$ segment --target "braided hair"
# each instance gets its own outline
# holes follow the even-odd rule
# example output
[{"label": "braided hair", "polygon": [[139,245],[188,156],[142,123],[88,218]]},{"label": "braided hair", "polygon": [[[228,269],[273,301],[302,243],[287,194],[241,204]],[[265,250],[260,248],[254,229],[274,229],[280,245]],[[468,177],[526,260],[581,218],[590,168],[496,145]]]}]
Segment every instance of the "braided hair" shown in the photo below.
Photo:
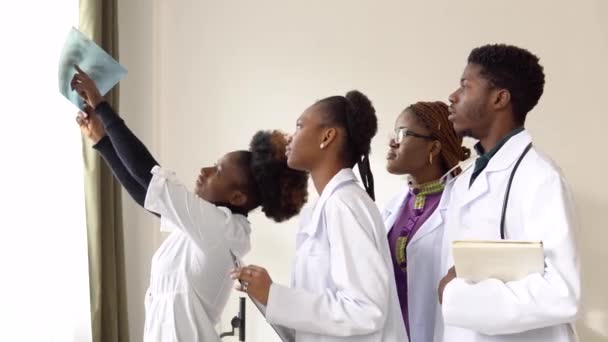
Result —
[{"label": "braided hair", "polygon": [[332,96],[319,101],[318,104],[324,106],[327,110],[326,119],[330,125],[337,125],[343,127],[346,131],[347,137],[343,157],[348,166],[352,168],[356,164],[358,168],[364,188],[370,197],[375,201],[374,182],[369,160],[369,155],[371,151],[371,141],[377,132],[377,119],[374,108],[370,100],[362,93],[356,90],[352,90],[344,96]]},{"label": "braided hair", "polygon": [[[403,112],[409,112],[424,126],[431,132],[431,136],[438,140],[441,144],[440,158],[444,174],[459,164],[460,161],[464,161],[470,157],[471,151],[466,147],[462,146],[462,137],[458,136],[448,118],[449,112],[447,104],[440,101],[434,102],[418,102],[407,107]],[[451,172],[454,177],[461,172],[461,168],[457,168]]]}]

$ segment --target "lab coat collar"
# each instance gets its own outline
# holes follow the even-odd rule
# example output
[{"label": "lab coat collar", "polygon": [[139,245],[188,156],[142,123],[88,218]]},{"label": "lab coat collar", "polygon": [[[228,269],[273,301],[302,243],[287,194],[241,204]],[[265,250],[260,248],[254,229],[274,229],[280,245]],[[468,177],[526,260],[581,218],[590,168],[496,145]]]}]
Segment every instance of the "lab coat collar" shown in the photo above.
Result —
[{"label": "lab coat collar", "polygon": [[[511,167],[521,155],[526,147],[532,140],[530,134],[525,130],[517,134],[507,141],[503,147],[499,150],[496,153],[489,162],[485,169],[481,172],[475,181],[468,190],[464,200],[461,204],[463,206],[468,204],[475,200],[489,191],[488,175],[494,172],[502,171]],[[467,172],[466,182],[468,187],[471,172]]]},{"label": "lab coat collar", "polygon": [[490,160],[485,170],[488,172],[501,171],[510,167],[519,157],[523,152],[526,147],[532,140],[530,134],[525,130],[522,131],[508,140],[496,153]]},{"label": "lab coat collar", "polygon": [[406,200],[409,194],[410,190],[409,186],[406,186],[404,190],[396,197],[392,201],[386,209],[385,218],[384,217],[386,233],[388,234],[392,228],[403,208]]},{"label": "lab coat collar", "polygon": [[[439,227],[443,223],[446,209],[447,209],[449,201],[449,191],[450,184],[447,184],[443,192],[441,199],[435,211],[422,226],[409,243],[411,245],[413,244],[422,237],[430,233]],[[389,233],[402,211],[411,189],[407,186],[394,200],[389,208],[387,208],[385,218],[385,226],[387,234]],[[448,181],[452,178],[450,177]]]},{"label": "lab coat collar", "polygon": [[357,182],[356,176],[351,168],[344,168],[335,175],[325,187],[315,204],[309,220],[302,225],[299,233],[306,234],[310,236],[314,236],[320,225],[319,223],[324,206],[329,197],[338,189],[343,186],[352,182]]}]

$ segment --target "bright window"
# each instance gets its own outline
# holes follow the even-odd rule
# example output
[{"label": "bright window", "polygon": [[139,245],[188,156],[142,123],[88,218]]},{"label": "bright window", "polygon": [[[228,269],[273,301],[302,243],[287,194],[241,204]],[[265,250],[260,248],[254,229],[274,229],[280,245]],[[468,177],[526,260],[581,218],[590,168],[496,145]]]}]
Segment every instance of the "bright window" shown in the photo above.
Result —
[{"label": "bright window", "polygon": [[64,39],[72,26],[78,27],[78,0],[32,0],[28,1],[2,1],[0,5],[0,258],[0,341],[91,341],[88,268],[83,179],[82,150],[79,129],[75,122],[76,108],[59,94],[57,80],[58,59]]}]

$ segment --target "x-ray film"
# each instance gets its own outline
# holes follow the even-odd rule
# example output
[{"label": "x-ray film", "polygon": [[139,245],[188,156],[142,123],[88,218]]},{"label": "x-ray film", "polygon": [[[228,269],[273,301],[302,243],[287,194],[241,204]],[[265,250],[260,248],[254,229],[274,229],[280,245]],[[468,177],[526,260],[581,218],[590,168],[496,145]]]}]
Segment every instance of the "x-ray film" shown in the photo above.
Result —
[{"label": "x-ray film", "polygon": [[127,73],[126,69],[100,47],[77,29],[72,28],[67,37],[59,60],[58,77],[59,90],[65,97],[79,108],[84,110],[84,102],[77,93],[71,89],[70,83],[76,72],[74,65],[77,65],[94,80],[102,96],[112,89]]}]

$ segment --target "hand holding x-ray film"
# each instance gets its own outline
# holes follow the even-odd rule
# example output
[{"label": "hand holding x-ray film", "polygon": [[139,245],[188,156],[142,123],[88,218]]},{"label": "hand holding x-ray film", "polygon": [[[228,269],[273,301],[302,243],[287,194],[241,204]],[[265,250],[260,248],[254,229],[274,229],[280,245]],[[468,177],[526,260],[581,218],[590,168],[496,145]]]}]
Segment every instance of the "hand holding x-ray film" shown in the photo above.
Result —
[{"label": "hand holding x-ray film", "polygon": [[59,60],[58,77],[58,83],[60,92],[70,101],[76,105],[79,109],[83,110],[85,106],[84,102],[77,92],[72,90],[70,86],[71,81],[76,72],[74,65],[77,65],[93,79],[102,96],[114,87],[127,73],[126,69],[100,47],[75,28],[72,28],[67,37]]}]

